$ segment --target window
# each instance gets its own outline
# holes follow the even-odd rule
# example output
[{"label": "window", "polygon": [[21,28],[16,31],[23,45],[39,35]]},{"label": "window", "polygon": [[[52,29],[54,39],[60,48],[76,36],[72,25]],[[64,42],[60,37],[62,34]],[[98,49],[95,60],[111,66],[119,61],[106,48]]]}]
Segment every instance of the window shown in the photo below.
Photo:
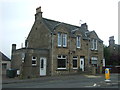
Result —
[{"label": "window", "polygon": [[58,47],[64,46],[62,47],[67,47],[67,34],[63,34],[59,32],[58,35]]},{"label": "window", "polygon": [[61,47],[62,45],[62,34],[60,33],[58,33],[58,46]]},{"label": "window", "polygon": [[91,48],[93,51],[94,47],[94,39],[92,39],[91,42]]},{"label": "window", "polygon": [[97,41],[98,40],[94,39],[94,49],[97,50]]},{"label": "window", "polygon": [[58,64],[57,69],[66,69],[66,56],[64,55],[58,55],[57,60]]},{"label": "window", "polygon": [[91,60],[91,64],[96,65],[97,65],[98,58],[96,57],[92,57]]},{"label": "window", "polygon": [[96,39],[92,39],[91,42],[91,49],[93,50],[97,50],[97,40]]},{"label": "window", "polygon": [[77,36],[77,41],[76,39],[77,44],[77,48],[80,48],[80,43],[81,45],[80,40],[80,36]]},{"label": "window", "polygon": [[77,69],[77,60],[78,60],[77,56],[73,56],[73,69]]},{"label": "window", "polygon": [[63,47],[67,47],[67,34],[63,34]]},{"label": "window", "polygon": [[32,59],[32,66],[36,66],[37,65],[37,61],[36,57],[33,56]]}]

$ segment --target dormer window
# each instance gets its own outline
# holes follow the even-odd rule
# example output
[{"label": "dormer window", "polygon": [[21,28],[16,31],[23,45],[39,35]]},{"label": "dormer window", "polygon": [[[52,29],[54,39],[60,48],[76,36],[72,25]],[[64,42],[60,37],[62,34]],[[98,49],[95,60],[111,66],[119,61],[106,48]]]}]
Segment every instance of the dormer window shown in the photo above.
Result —
[{"label": "dormer window", "polygon": [[96,39],[92,39],[91,42],[91,49],[93,50],[97,50],[97,40]]},{"label": "dormer window", "polygon": [[63,47],[61,46],[66,47],[67,47],[67,34],[64,34],[63,32],[63,34],[59,32],[58,35],[58,47]]}]

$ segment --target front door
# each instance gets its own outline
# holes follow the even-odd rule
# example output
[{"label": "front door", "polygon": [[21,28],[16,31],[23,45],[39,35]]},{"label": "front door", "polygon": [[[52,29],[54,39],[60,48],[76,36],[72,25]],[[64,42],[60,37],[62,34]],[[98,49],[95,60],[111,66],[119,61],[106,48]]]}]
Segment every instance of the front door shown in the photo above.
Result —
[{"label": "front door", "polygon": [[46,58],[41,57],[40,60],[40,76],[46,76]]},{"label": "front door", "polygon": [[80,68],[83,72],[84,70],[84,58],[80,58]]}]

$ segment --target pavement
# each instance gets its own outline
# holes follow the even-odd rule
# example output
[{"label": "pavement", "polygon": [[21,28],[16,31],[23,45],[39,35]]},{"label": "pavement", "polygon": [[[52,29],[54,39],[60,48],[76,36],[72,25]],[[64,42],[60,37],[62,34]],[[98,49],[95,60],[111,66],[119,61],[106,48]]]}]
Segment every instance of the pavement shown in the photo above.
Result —
[{"label": "pavement", "polygon": [[[2,77],[2,84],[7,84],[16,83],[31,82],[36,82],[41,81],[42,82],[54,80],[68,79],[76,76],[74,75],[65,75],[61,76],[48,76],[36,78],[24,79],[20,79],[17,77],[13,78],[9,78],[5,76]],[[112,86],[116,85],[120,86],[120,81],[116,79],[115,79],[113,77],[110,78],[115,80],[112,80],[109,82],[103,81],[94,83],[94,85],[92,86],[97,87],[101,87]],[[104,74],[98,75],[88,75],[84,74],[80,75],[81,78],[85,77],[84,78],[86,77],[87,78],[104,78]],[[112,76],[114,75],[115,78],[117,76],[117,74],[113,74]]]},{"label": "pavement", "polygon": [[[19,77],[11,78],[4,76],[2,76],[2,84],[6,84],[15,83],[30,82],[34,82],[32,81],[36,82],[34,81],[38,82],[36,81],[42,81],[42,82],[46,81],[55,80],[60,80],[64,78],[65,79],[71,78],[75,76],[76,75],[78,76],[78,74],[71,74],[72,75],[67,75],[53,76],[43,76],[36,78],[23,79],[17,78]],[[79,75],[82,76],[84,76],[84,74]]]}]

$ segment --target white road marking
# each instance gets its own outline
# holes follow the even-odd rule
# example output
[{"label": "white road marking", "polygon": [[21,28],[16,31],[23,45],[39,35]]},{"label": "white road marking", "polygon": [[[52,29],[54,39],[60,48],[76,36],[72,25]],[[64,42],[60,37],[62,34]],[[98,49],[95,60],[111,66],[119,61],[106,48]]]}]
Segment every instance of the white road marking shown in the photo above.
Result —
[{"label": "white road marking", "polygon": [[100,78],[101,76],[89,75],[85,75],[86,77],[91,78]]},{"label": "white road marking", "polygon": [[93,86],[95,87],[97,84],[95,82]]}]

